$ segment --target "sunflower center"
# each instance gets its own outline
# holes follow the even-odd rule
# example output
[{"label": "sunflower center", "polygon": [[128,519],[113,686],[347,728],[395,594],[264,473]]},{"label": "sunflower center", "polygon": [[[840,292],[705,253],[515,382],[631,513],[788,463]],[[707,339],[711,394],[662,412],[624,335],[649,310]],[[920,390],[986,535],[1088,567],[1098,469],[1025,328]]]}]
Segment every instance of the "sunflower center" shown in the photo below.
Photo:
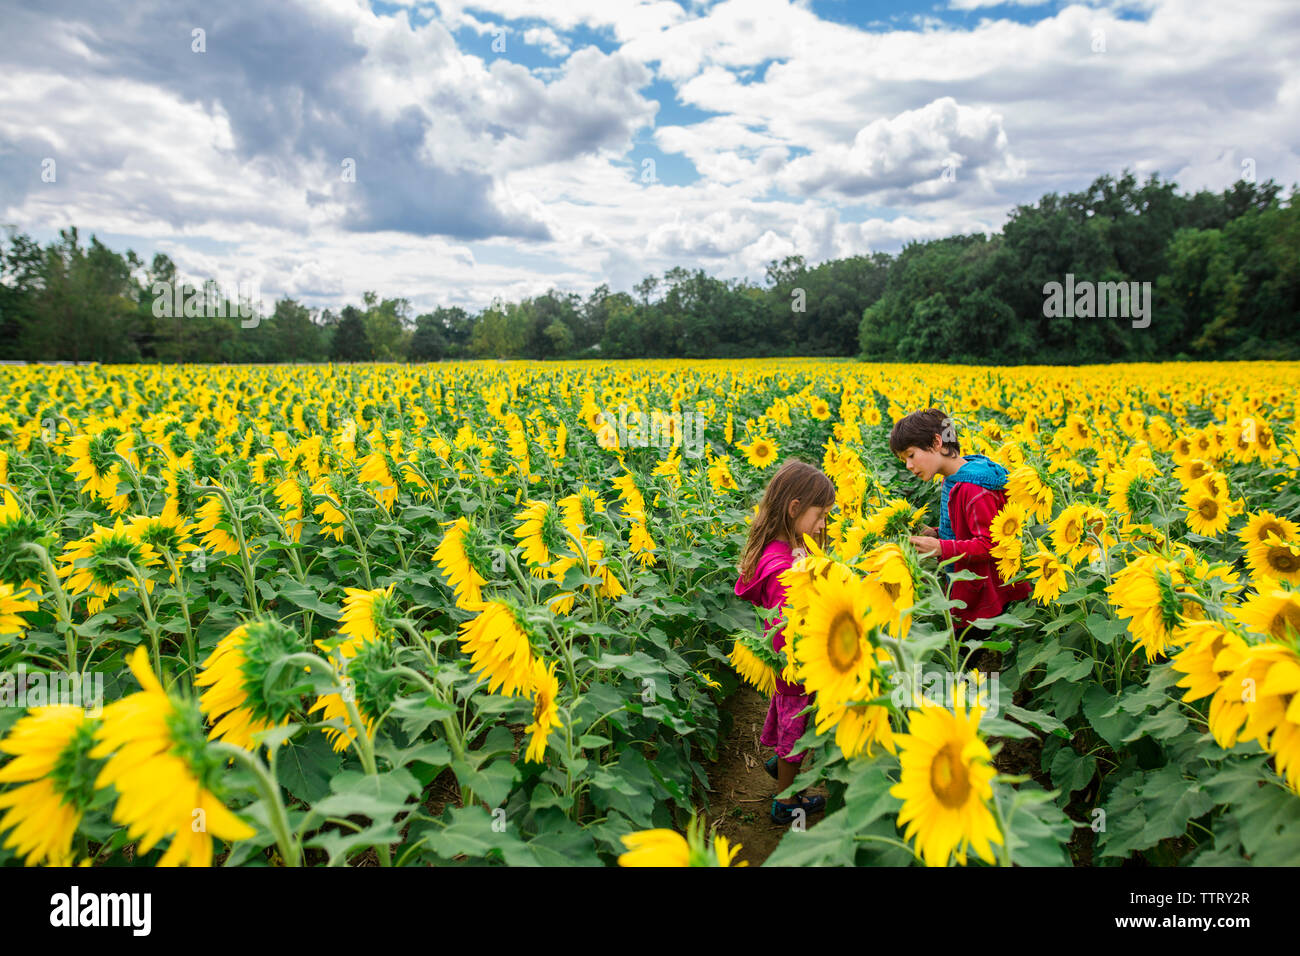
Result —
[{"label": "sunflower center", "polygon": [[966,802],[971,791],[970,776],[960,757],[960,745],[955,741],[950,741],[936,753],[931,763],[930,772],[931,789],[941,804],[951,809],[961,808]]},{"label": "sunflower center", "polygon": [[1205,498],[1198,504],[1197,509],[1202,518],[1208,521],[1212,521],[1218,516],[1219,508],[1217,501],[1211,498]]},{"label": "sunflower center", "polygon": [[1278,522],[1269,521],[1260,525],[1257,532],[1257,540],[1263,542],[1267,540],[1269,534],[1276,534],[1279,538],[1286,539],[1285,529]]},{"label": "sunflower center", "polygon": [[1269,549],[1267,555],[1267,563],[1272,570],[1286,574],[1293,574],[1300,570],[1300,560],[1291,548],[1276,546]]},{"label": "sunflower center", "polygon": [[1283,640],[1286,636],[1286,631],[1288,626],[1300,635],[1300,607],[1293,603],[1289,603],[1273,617],[1270,623],[1269,631],[1272,636]]},{"label": "sunflower center", "polygon": [[860,630],[851,613],[847,611],[841,611],[832,621],[827,633],[827,648],[829,661],[834,668],[841,673],[848,673],[861,657]]}]

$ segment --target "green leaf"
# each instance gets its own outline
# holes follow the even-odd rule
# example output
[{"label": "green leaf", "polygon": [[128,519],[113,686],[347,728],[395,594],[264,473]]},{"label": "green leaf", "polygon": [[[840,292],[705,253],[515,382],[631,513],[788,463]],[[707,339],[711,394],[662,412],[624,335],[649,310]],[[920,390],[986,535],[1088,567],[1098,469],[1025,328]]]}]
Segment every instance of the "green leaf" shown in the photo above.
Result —
[{"label": "green leaf", "polygon": [[343,756],[333,751],[324,733],[314,732],[290,741],[278,750],[276,757],[276,776],[280,784],[293,796],[308,803],[321,799],[330,793],[330,779],[340,768]]},{"label": "green leaf", "polygon": [[[341,609],[337,607],[323,603],[315,592],[304,588],[296,583],[287,580],[280,586],[278,596],[283,597],[298,607],[312,612],[330,620],[336,621],[341,618]],[[269,599],[273,599],[277,596],[272,593]]]},{"label": "green leaf", "polygon": [[374,820],[387,819],[408,808],[407,801],[422,790],[420,783],[409,771],[399,767],[381,774],[371,775],[352,770],[341,771],[329,782],[333,794],[315,803],[314,810],[330,816],[348,816],[362,813]]},{"label": "green leaf", "polygon": [[1060,680],[1075,681],[1091,673],[1094,661],[1090,658],[1077,659],[1073,651],[1062,649],[1061,653],[1052,658],[1048,663],[1044,677],[1035,687],[1041,688]]},{"label": "green leaf", "polygon": [[471,789],[476,797],[495,807],[505,802],[518,775],[518,768],[508,758],[499,757],[480,767],[473,766],[464,760],[452,760],[451,767],[461,787]]},{"label": "green leaf", "polygon": [[1093,755],[1079,755],[1070,746],[1063,746],[1057,752],[1052,761],[1050,769],[1052,782],[1066,794],[1085,788],[1095,776],[1097,760]]},{"label": "green leaf", "polygon": [[1003,786],[995,787],[995,797],[998,801],[1006,830],[1004,840],[1013,864],[1033,867],[1056,866],[1069,866],[1071,861],[1066,847],[1074,828],[1073,824],[1053,802],[1055,794],[1046,792],[1031,784],[1026,784],[1019,789]]},{"label": "green leaf", "polygon": [[511,866],[540,866],[537,855],[511,829],[508,812],[502,811],[491,814],[482,806],[451,807],[444,816],[450,817],[450,821],[441,830],[433,827],[422,828],[420,832],[425,838],[425,846],[432,852],[446,859],[462,856],[499,861]]},{"label": "green leaf", "polygon": [[1119,700],[1108,693],[1101,685],[1091,684],[1084,694],[1082,705],[1085,716],[1094,730],[1104,740],[1117,752],[1122,751],[1124,738],[1136,724],[1136,719],[1122,712],[1119,707]]},{"label": "green leaf", "polygon": [[1003,708],[1008,715],[1043,732],[1066,738],[1070,736],[1066,727],[1062,722],[1052,715],[1031,710],[1012,704],[1008,704]]}]

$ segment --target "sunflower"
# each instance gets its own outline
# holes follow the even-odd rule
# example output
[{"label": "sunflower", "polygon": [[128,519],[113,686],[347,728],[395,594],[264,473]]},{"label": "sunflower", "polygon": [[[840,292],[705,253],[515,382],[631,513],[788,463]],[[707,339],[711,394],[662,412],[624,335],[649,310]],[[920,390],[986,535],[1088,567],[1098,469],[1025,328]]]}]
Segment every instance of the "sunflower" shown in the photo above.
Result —
[{"label": "sunflower", "polygon": [[627,850],[617,858],[619,865],[625,867],[687,867],[692,865],[690,849],[685,838],[674,830],[659,828],[627,834],[620,838]]},{"label": "sunflower", "polygon": [[192,525],[182,519],[178,514],[176,502],[169,499],[164,506],[162,513],[157,516],[134,516],[127,525],[131,535],[141,542],[151,545],[156,551],[169,553],[174,558],[183,553],[199,550],[189,540],[194,529]]},{"label": "sunflower", "polygon": [[977,731],[984,709],[977,707],[966,713],[964,692],[955,695],[953,711],[926,703],[918,710],[909,711],[908,733],[894,737],[900,751],[901,779],[889,792],[904,801],[896,823],[901,827],[906,824],[905,841],[916,835],[916,845],[927,866],[944,866],[954,852],[960,865],[966,864],[966,850],[971,845],[985,862],[996,862],[990,843],[1003,844],[1002,835],[988,806],[993,797],[991,754]]},{"label": "sunflower", "polygon": [[377,484],[375,497],[386,510],[390,510],[395,502],[398,494],[398,484],[392,473],[386,452],[381,449],[377,449],[363,459],[360,464],[359,479],[364,482]]},{"label": "sunflower", "polygon": [[485,604],[477,616],[461,625],[460,639],[463,651],[471,656],[471,671],[488,680],[488,693],[495,693],[499,690],[506,695],[527,694],[534,683],[536,664],[528,634],[512,607],[504,603],[495,601]]},{"label": "sunflower", "polygon": [[285,530],[294,542],[300,541],[302,523],[304,516],[304,496],[302,484],[296,472],[282,480],[274,487],[274,495],[281,509]]},{"label": "sunflower", "polygon": [[1211,621],[1196,621],[1185,626],[1189,641],[1172,657],[1170,668],[1185,675],[1175,685],[1186,689],[1183,699],[1189,702],[1212,695],[1222,686],[1223,680],[1231,674],[1231,670],[1216,670],[1215,662],[1224,649],[1231,647],[1233,657],[1245,652],[1248,646],[1242,638],[1219,623]]},{"label": "sunflower", "polygon": [[616,599],[627,592],[613,570],[606,561],[604,555],[605,543],[603,539],[597,538],[589,538],[586,543],[587,559],[592,568],[593,574],[602,580],[599,591],[599,595],[612,599]]},{"label": "sunflower", "polygon": [[1295,641],[1300,635],[1300,592],[1271,588],[1254,595],[1241,606],[1232,610],[1232,615],[1251,631],[1275,641]]},{"label": "sunflower", "polygon": [[1127,517],[1137,514],[1140,502],[1140,494],[1148,489],[1148,476],[1155,470],[1148,459],[1143,459],[1132,467],[1124,467],[1110,473],[1106,479],[1106,489],[1108,494],[1107,505],[1112,512],[1123,517]]},{"label": "sunflower", "polygon": [[1210,463],[1198,458],[1187,458],[1179,463],[1175,470],[1175,474],[1184,489],[1188,490],[1199,480],[1212,473],[1214,469]]},{"label": "sunflower", "polygon": [[1246,526],[1238,532],[1238,536],[1244,547],[1267,544],[1271,534],[1286,542],[1300,541],[1300,524],[1264,510],[1248,515]]},{"label": "sunflower", "polygon": [[560,513],[547,502],[538,500],[528,500],[525,508],[514,515],[515,519],[523,522],[514,530],[514,535],[523,547],[523,557],[532,577],[546,577],[547,566],[555,559],[555,555],[565,546],[565,536]]},{"label": "sunflower", "polygon": [[1246,558],[1253,574],[1261,582],[1272,582],[1285,581],[1292,585],[1300,585],[1300,541],[1285,541],[1273,534],[1268,543],[1253,545],[1247,549]]},{"label": "sunflower", "polygon": [[37,611],[39,594],[30,588],[17,588],[6,582],[0,581],[0,637],[15,634],[22,638],[29,626],[28,621],[21,615]]},{"label": "sunflower", "polygon": [[[1276,642],[1226,648],[1214,659],[1214,668],[1227,672],[1210,703],[1209,726],[1218,746],[1229,750],[1239,742],[1257,740],[1263,749],[1269,750],[1272,734],[1282,723],[1293,695],[1283,690],[1288,680],[1275,681],[1270,685],[1268,679],[1273,669],[1279,666],[1283,667],[1282,678],[1288,678],[1288,665],[1295,666],[1296,656],[1292,649]],[[1264,693],[1265,686],[1271,686],[1271,693]]]},{"label": "sunflower", "polygon": [[578,492],[560,499],[558,504],[563,516],[563,526],[575,539],[581,539],[595,524],[598,517],[606,512],[606,502],[593,490],[584,484]]},{"label": "sunflower", "polygon": [[745,866],[745,862],[733,863],[742,845],[738,844],[732,847],[725,836],[715,834],[711,846],[705,841],[703,821],[692,814],[685,837],[673,830],[663,828],[640,831],[625,835],[620,838],[627,851],[619,856],[618,862],[621,867],[670,867]]},{"label": "sunflower", "polygon": [[745,452],[748,463],[755,468],[766,468],[776,460],[779,452],[779,444],[765,437],[759,436],[752,440],[748,445],[742,444],[738,446]]},{"label": "sunflower", "polygon": [[530,694],[533,698],[533,721],[524,730],[531,735],[525,759],[530,762],[541,762],[544,757],[548,736],[552,729],[564,726],[559,722],[557,699],[559,688],[555,673],[557,662],[553,661],[548,665],[540,659],[536,659],[533,665],[533,674]]},{"label": "sunflower", "polygon": [[203,535],[199,542],[207,551],[219,553],[223,556],[233,555],[239,551],[239,545],[237,539],[219,525],[223,524],[230,525],[232,520],[225,512],[224,503],[220,495],[212,494],[206,497],[205,503],[199,507],[195,515],[197,522],[195,532]]},{"label": "sunflower", "polygon": [[1051,604],[1067,587],[1065,567],[1055,554],[1047,550],[1039,550],[1024,562],[1027,567],[1027,577],[1035,582],[1032,597],[1043,606]]},{"label": "sunflower", "polygon": [[776,669],[755,651],[752,646],[752,635],[748,638],[739,635],[735,638],[729,658],[731,665],[742,679],[767,697],[771,697],[775,692]]},{"label": "sunflower", "polygon": [[715,491],[737,491],[738,486],[730,470],[729,456],[721,456],[714,459],[707,469],[708,480]]},{"label": "sunflower", "polygon": [[1227,498],[1211,493],[1202,479],[1183,495],[1183,501],[1188,510],[1186,522],[1190,530],[1197,534],[1209,537],[1217,536],[1227,528],[1230,516],[1230,503]]},{"label": "sunflower", "polygon": [[1065,508],[1050,524],[1050,530],[1053,548],[1063,562],[1072,568],[1086,556],[1086,552],[1092,547],[1086,536],[1087,532],[1086,517],[1088,506],[1081,504],[1074,504]]},{"label": "sunflower", "polygon": [[204,689],[200,697],[200,709],[213,725],[208,735],[209,739],[222,740],[245,749],[254,749],[254,736],[277,726],[286,726],[297,707],[298,697],[267,686],[266,677],[270,668],[282,657],[304,649],[297,632],[276,622],[255,621],[235,628],[220,640],[194,679],[194,686]]},{"label": "sunflower", "polygon": [[830,408],[828,403],[823,399],[819,397],[814,397],[809,406],[809,411],[813,418],[820,420],[827,420],[830,416]]},{"label": "sunflower", "polygon": [[896,498],[888,501],[866,518],[865,529],[867,534],[879,537],[895,537],[907,534],[919,524],[925,513],[925,507],[912,507],[906,499]]},{"label": "sunflower", "polygon": [[454,593],[457,607],[467,610],[477,610],[483,607],[481,588],[489,582],[486,576],[488,565],[486,558],[487,548],[480,531],[463,516],[452,522],[442,522],[448,529],[433,555]]},{"label": "sunflower", "polygon": [[68,470],[78,480],[83,482],[82,491],[98,498],[105,503],[114,503],[118,497],[117,490],[121,479],[121,462],[118,458],[118,443],[121,436],[116,428],[109,428],[93,436],[85,434],[73,438],[68,442],[65,453],[74,459]]},{"label": "sunflower", "polygon": [[342,624],[339,631],[353,642],[382,638],[391,639],[395,636],[393,620],[400,616],[392,596],[395,585],[391,584],[385,589],[377,588],[369,590],[344,588],[345,597],[341,618]]},{"label": "sunflower", "polygon": [[26,858],[26,865],[68,865],[72,857],[71,843],[83,816],[94,796],[94,779],[98,768],[89,757],[98,721],[87,717],[81,707],[57,705],[33,708],[15,723],[0,744],[0,751],[14,756],[0,771],[0,783],[23,784],[0,794],[0,808],[9,810],[0,820],[0,832],[11,831],[4,845]]},{"label": "sunflower", "polygon": [[[177,865],[210,866],[212,858],[212,838],[231,841],[253,838],[256,832],[227,809],[217,798],[210,787],[220,776],[222,762],[210,754],[205,745],[202,715],[196,704],[173,700],[153,675],[146,650],[139,646],[129,660],[130,669],[143,689],[104,707],[102,722],[95,735],[97,745],[88,753],[92,759],[109,758],[93,784],[98,790],[113,784],[118,793],[112,820],[128,827],[128,838],[138,841],[138,854],[149,853],[162,837],[171,836],[169,847],[157,864],[162,867]],[[195,819],[203,819],[203,827],[194,827]]]},{"label": "sunflower", "polygon": [[1112,583],[1106,589],[1118,617],[1131,618],[1129,628],[1134,638],[1144,649],[1149,663],[1169,649],[1186,641],[1181,627],[1187,621],[1204,618],[1199,605],[1192,600],[1184,564],[1149,554],[1138,557],[1115,575]]},{"label": "sunflower", "polygon": [[654,553],[657,546],[644,524],[638,523],[632,525],[629,534],[629,545],[642,567],[648,567],[654,564],[656,560]]},{"label": "sunflower", "polygon": [[635,523],[645,521],[645,503],[644,498],[637,486],[633,475],[627,471],[620,475],[616,476],[611,480],[618,490],[620,498],[624,504],[624,514]]},{"label": "sunflower", "polygon": [[[132,573],[118,561],[129,560],[141,573],[147,567],[160,564],[161,560],[152,546],[137,539],[119,518],[111,529],[95,524],[91,535],[68,544],[59,559],[63,564],[57,574],[68,579],[67,587],[75,596],[89,592],[88,609],[92,614],[102,610],[109,600],[117,596],[122,586],[136,586]],[[152,592],[154,581],[145,576],[143,581],[146,591]]]},{"label": "sunflower", "polygon": [[1009,501],[1019,504],[1023,507],[1027,516],[1032,517],[1035,522],[1044,522],[1050,517],[1055,494],[1050,485],[1043,481],[1037,470],[1027,465],[1016,469],[1010,473],[1006,487],[1006,495]]},{"label": "sunflower", "polygon": [[876,660],[872,631],[890,622],[894,612],[889,595],[878,581],[859,577],[851,572],[846,574],[833,573],[812,582],[808,609],[804,615],[789,620],[794,640],[793,660],[798,678],[809,694],[817,694],[827,705],[850,699],[849,694],[875,670]]},{"label": "sunflower", "polygon": [[346,515],[337,507],[337,502],[341,501],[341,496],[332,484],[331,475],[322,475],[312,485],[310,490],[316,501],[312,512],[319,517],[322,531],[331,535],[337,541],[341,542],[345,532]]},{"label": "sunflower", "polygon": [[890,542],[878,546],[864,556],[857,566],[867,577],[878,581],[890,598],[893,613],[888,628],[891,635],[898,639],[905,639],[910,628],[911,618],[910,608],[916,603],[917,583],[920,576],[920,570],[904,549],[897,544]]},{"label": "sunflower", "polygon": [[846,758],[856,757],[864,751],[867,758],[872,757],[874,745],[878,744],[891,753],[896,752],[888,708],[884,705],[864,703],[882,696],[881,683],[873,677],[861,683],[850,692],[849,699],[824,707],[819,703],[816,721],[816,733],[823,734],[833,726],[836,732],[835,742]]}]

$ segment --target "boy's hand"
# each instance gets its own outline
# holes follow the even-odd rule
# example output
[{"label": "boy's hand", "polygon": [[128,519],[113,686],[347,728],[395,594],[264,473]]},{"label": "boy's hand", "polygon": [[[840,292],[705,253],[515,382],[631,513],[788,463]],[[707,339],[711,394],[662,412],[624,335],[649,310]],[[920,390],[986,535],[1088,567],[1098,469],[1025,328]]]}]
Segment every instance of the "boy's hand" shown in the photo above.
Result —
[{"label": "boy's hand", "polygon": [[913,547],[924,557],[940,555],[940,540],[936,537],[925,535],[927,536],[910,536],[909,540]]},{"label": "boy's hand", "polygon": [[919,529],[922,536],[937,536],[938,532],[937,528],[933,526],[924,525]]}]

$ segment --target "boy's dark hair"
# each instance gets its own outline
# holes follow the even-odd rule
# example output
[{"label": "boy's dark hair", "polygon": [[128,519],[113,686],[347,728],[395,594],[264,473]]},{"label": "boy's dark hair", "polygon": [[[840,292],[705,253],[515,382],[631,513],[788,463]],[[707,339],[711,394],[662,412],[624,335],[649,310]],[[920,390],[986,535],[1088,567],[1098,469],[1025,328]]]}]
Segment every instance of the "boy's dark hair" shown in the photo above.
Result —
[{"label": "boy's dark hair", "polygon": [[936,434],[942,441],[941,453],[946,457],[958,457],[961,453],[953,421],[941,408],[933,407],[928,409],[912,412],[895,423],[890,435],[890,449],[896,455],[901,455],[909,446],[927,450],[932,447]]}]

